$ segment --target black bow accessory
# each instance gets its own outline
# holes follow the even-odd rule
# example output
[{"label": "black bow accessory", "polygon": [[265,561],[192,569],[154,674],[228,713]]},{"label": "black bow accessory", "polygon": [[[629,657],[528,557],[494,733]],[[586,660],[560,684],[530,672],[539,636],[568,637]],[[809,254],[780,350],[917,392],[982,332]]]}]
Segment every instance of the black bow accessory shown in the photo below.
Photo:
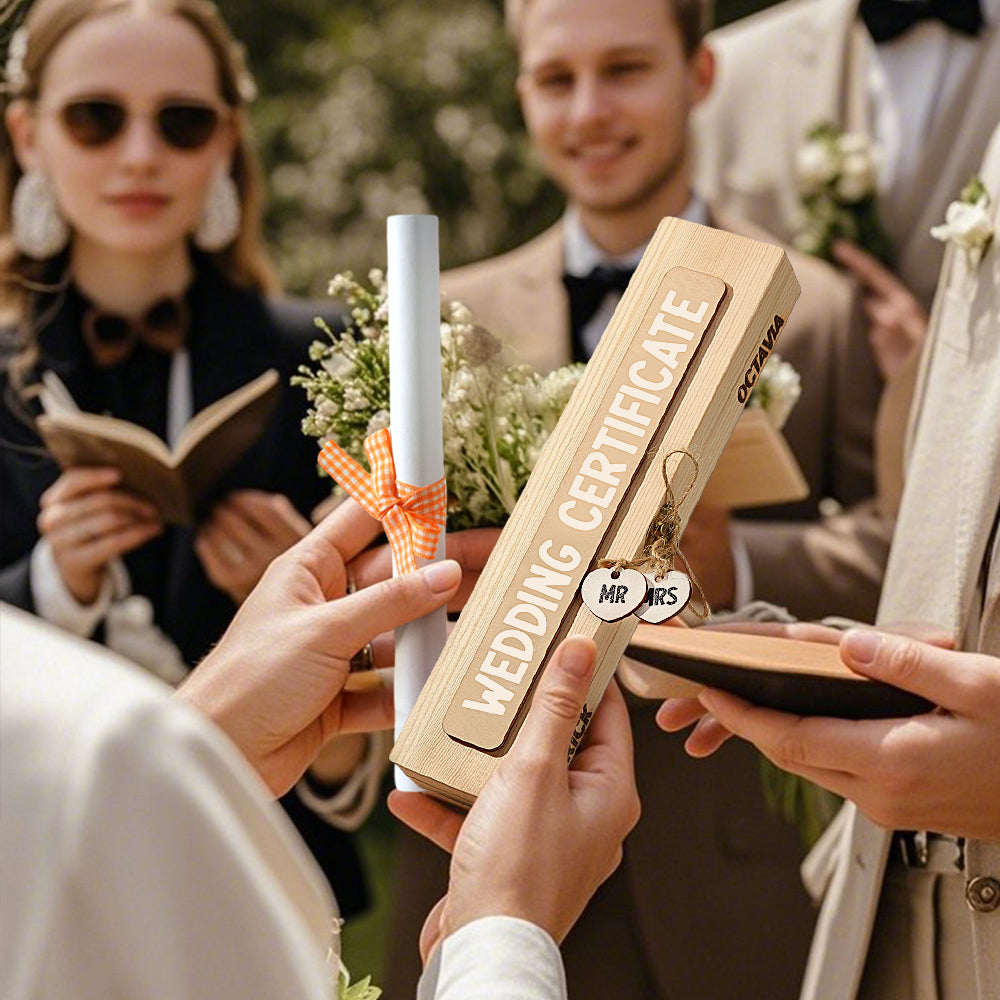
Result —
[{"label": "black bow accessory", "polygon": [[979,0],[861,0],[859,12],[874,41],[880,43],[897,38],[922,20],[938,20],[954,30],[969,36],[979,35],[984,23]]},{"label": "black bow accessory", "polygon": [[141,341],[154,350],[164,354],[172,354],[182,346],[186,337],[188,325],[188,310],[185,302],[178,298],[164,297],[153,304],[139,319],[135,320],[93,306],[87,309],[83,318],[83,336],[95,364],[101,368],[108,368],[121,363],[131,355],[137,342]]},{"label": "black bow accessory", "polygon": [[563,281],[569,296],[571,329],[574,361],[588,361],[591,353],[582,340],[582,330],[597,312],[608,293],[613,291],[624,292],[632,276],[634,269],[600,265],[585,276],[563,275]]}]

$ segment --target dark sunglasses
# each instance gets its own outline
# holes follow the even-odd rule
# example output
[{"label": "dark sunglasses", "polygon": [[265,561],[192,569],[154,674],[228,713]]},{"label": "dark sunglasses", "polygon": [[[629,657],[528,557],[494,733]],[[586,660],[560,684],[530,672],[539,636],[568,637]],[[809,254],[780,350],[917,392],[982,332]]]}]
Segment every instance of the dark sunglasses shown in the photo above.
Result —
[{"label": "dark sunglasses", "polygon": [[[106,98],[89,98],[69,102],[60,109],[59,116],[68,134],[82,147],[95,148],[109,144],[121,134],[132,114],[121,102]],[[216,132],[220,119],[220,112],[213,105],[191,101],[168,101],[160,105],[152,115],[162,140],[175,149],[189,151],[196,150],[206,145]]]}]

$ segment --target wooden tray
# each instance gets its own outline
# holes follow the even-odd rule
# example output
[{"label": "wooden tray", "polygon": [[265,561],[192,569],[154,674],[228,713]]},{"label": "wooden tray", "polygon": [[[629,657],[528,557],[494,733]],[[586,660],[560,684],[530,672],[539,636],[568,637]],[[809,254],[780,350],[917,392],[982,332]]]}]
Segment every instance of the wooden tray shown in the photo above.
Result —
[{"label": "wooden tray", "polygon": [[677,676],[701,686],[723,689],[761,706],[802,715],[831,716],[852,719],[902,717],[920,714],[934,708],[930,702],[910,692],[856,675],[841,661],[838,645],[769,636],[745,634],[704,628],[685,629],[640,624],[625,653],[639,663],[625,665],[618,673],[626,687],[640,697],[655,699],[693,693],[677,685]]}]

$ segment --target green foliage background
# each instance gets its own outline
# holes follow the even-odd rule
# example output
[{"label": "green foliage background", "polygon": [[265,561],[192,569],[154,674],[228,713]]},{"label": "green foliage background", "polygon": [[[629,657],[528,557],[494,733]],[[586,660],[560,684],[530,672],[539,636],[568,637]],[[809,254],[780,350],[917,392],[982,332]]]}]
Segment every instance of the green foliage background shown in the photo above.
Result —
[{"label": "green foliage background", "polygon": [[[516,60],[502,23],[501,0],[216,0],[236,36],[244,43],[261,93],[250,112],[270,191],[264,230],[288,292],[323,295],[330,275],[349,268],[361,273],[385,260],[385,218],[393,213],[432,212],[440,217],[441,264],[445,268],[512,248],[543,229],[561,212],[561,198],[533,164],[514,94]],[[5,62],[8,37],[30,5],[24,0],[0,0],[0,51]],[[715,23],[723,24],[775,0],[719,0]]]}]

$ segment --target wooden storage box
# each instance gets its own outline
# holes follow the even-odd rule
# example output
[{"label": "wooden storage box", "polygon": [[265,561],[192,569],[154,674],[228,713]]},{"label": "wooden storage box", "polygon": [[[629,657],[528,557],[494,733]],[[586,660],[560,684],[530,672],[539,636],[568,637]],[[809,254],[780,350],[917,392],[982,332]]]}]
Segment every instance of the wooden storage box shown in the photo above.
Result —
[{"label": "wooden storage box", "polygon": [[[611,624],[598,620],[582,602],[578,590],[583,577],[602,557],[632,559],[641,551],[649,526],[666,498],[661,468],[665,455],[681,447],[696,457],[700,471],[679,512],[683,527],[743,411],[744,402],[798,295],[799,287],[785,253],[777,247],[669,217],[660,224],[578,387],[547,444],[509,522],[393,750],[391,759],[426,790],[458,804],[470,805],[516,737],[540,669],[558,642],[571,633],[591,636],[598,646],[598,666],[571,750],[578,744],[639,619],[632,615]],[[694,463],[680,454],[667,461],[673,494],[679,498],[694,476]]]}]

